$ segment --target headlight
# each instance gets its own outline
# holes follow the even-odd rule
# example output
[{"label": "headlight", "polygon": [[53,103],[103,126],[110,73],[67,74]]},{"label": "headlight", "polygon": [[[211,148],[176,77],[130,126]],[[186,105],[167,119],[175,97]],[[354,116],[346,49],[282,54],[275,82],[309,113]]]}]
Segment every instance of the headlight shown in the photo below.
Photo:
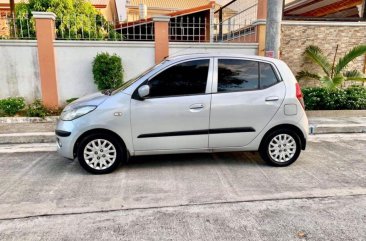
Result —
[{"label": "headlight", "polygon": [[80,117],[87,114],[88,113],[96,109],[97,106],[82,106],[74,109],[65,109],[61,114],[60,119],[66,121],[70,121]]}]

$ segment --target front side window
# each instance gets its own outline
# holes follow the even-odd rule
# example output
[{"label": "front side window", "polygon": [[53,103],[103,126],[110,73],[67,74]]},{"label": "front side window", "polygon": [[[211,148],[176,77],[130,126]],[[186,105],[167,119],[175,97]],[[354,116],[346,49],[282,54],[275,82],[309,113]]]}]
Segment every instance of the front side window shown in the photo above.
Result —
[{"label": "front side window", "polygon": [[218,92],[222,92],[241,91],[259,89],[259,66],[258,62],[246,60],[234,59],[218,59]]},{"label": "front side window", "polygon": [[187,95],[200,94],[204,94],[206,90],[207,79],[209,66],[209,59],[204,59],[202,60],[195,60],[182,63],[170,67],[157,75],[151,79],[148,83],[150,87],[150,93],[149,97],[157,97],[174,96]]}]

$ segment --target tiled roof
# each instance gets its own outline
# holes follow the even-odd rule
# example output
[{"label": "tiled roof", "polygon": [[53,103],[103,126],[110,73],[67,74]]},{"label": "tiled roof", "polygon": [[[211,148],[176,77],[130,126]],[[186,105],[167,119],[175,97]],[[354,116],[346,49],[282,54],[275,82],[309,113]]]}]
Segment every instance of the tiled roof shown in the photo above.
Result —
[{"label": "tiled roof", "polygon": [[126,0],[126,5],[129,6],[140,6],[138,5],[142,3],[145,4],[149,9],[149,7],[156,8],[179,9],[188,9],[206,5],[211,2],[208,0]]},{"label": "tiled roof", "polygon": [[342,11],[347,11],[355,7],[360,4],[362,4],[362,0],[320,0],[316,1],[310,0],[286,0],[285,13],[286,15],[309,16],[319,17],[328,15],[336,13]]}]

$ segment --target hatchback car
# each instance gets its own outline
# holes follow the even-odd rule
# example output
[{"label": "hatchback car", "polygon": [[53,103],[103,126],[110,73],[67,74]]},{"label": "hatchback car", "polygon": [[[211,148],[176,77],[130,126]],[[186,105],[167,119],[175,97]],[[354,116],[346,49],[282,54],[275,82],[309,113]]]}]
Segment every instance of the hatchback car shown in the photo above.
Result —
[{"label": "hatchback car", "polygon": [[292,163],[299,157],[301,150],[305,150],[308,131],[308,121],[306,116],[300,87],[288,66],[280,60],[269,58],[253,56],[213,54],[194,54],[170,58],[151,68],[114,91],[107,91],[86,96],[66,106],[61,115],[56,130],[58,151],[62,156],[72,159],[77,157],[82,167],[92,173],[99,174],[111,172],[131,156],[182,153],[245,151],[259,151],[262,159],[275,166],[286,166]]}]

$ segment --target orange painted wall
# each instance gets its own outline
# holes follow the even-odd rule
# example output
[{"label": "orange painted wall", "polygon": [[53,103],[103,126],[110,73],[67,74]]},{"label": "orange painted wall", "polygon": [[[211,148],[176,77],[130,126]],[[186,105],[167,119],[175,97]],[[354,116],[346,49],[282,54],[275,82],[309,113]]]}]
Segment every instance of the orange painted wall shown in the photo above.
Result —
[{"label": "orange painted wall", "polygon": [[165,58],[169,56],[169,45],[168,26],[168,22],[155,22],[154,24],[155,32],[155,63],[160,63]]},{"label": "orange painted wall", "polygon": [[257,11],[257,19],[266,19],[267,17],[267,0],[258,0]]},{"label": "orange painted wall", "polygon": [[57,85],[56,66],[55,53],[54,49],[53,42],[55,38],[54,25],[54,20],[50,19],[36,19],[36,30],[38,49],[38,56],[40,73],[41,85],[42,98],[44,105],[50,108],[54,108],[58,106],[58,96]]}]

